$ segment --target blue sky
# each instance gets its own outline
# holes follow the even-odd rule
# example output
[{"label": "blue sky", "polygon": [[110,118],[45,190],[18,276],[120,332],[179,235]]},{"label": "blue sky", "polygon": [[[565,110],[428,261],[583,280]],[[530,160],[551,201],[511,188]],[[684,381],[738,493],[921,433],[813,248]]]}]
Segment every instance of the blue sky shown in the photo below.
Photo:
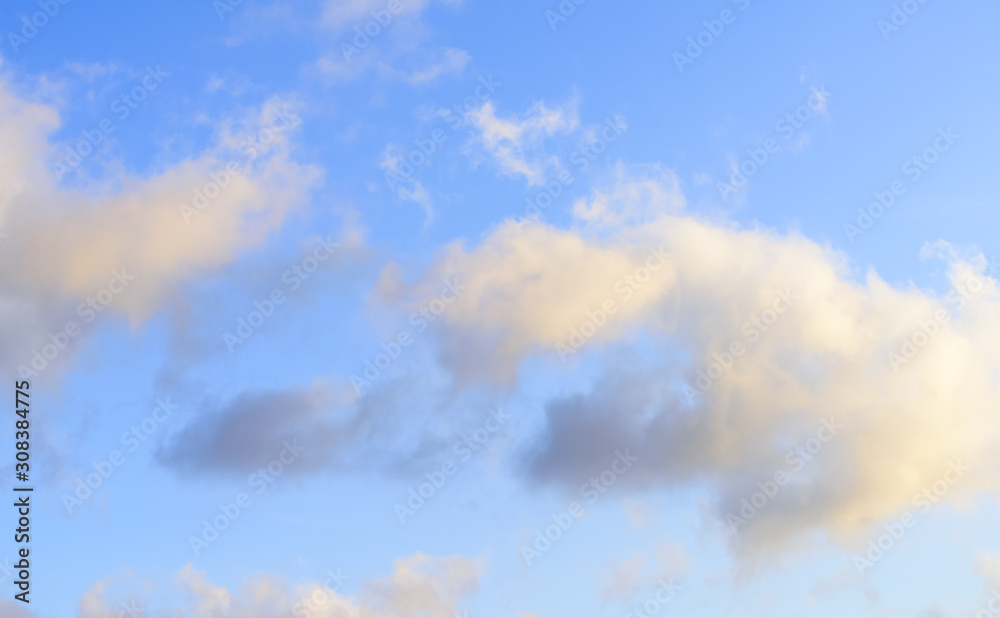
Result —
[{"label": "blue sky", "polygon": [[[996,190],[1000,61],[996,2],[849,2],[804,6],[746,0],[690,3],[480,2],[469,0],[186,1],[115,6],[15,0],[0,13],[0,317],[4,380],[32,384],[32,603],[14,602],[15,544],[0,550],[4,616],[518,617],[607,616],[985,616],[1000,581],[996,462],[999,312]],[[12,445],[3,472],[14,478]]]}]

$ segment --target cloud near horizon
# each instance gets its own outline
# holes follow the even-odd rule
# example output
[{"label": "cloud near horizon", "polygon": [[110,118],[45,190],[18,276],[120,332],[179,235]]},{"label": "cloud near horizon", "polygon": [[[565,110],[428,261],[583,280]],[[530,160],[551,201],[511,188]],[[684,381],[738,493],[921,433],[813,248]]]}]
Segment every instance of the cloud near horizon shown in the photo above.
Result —
[{"label": "cloud near horizon", "polygon": [[[347,596],[344,585],[354,588],[350,574],[337,571],[324,581],[291,586],[283,578],[265,574],[247,582],[238,592],[210,583],[204,572],[196,570],[189,564],[176,574],[171,584],[157,586],[156,592],[177,591],[187,598],[182,605],[172,602],[167,606],[156,607],[157,612],[183,613],[198,618],[296,618],[306,615],[317,618],[453,618],[462,602],[476,592],[485,563],[480,560],[470,560],[457,555],[445,557],[431,556],[419,553],[396,560],[392,574],[386,577],[362,582],[357,596]],[[146,612],[150,609],[149,593],[111,599],[110,588],[117,582],[101,579],[89,589],[79,603],[78,618],[119,618],[124,608],[132,607]]]}]

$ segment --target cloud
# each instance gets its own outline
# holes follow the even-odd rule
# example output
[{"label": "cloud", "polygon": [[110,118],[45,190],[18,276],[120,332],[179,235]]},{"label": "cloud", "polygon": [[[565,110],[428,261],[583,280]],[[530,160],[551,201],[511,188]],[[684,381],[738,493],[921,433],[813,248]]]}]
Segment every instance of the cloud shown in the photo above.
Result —
[{"label": "cloud", "polygon": [[613,179],[609,186],[595,190],[591,196],[579,199],[573,204],[573,214],[576,219],[593,225],[612,226],[638,223],[654,219],[664,214],[678,213],[685,208],[686,202],[678,177],[670,170],[658,165],[629,167],[619,161],[612,169]]},{"label": "cloud", "polygon": [[[402,1],[398,0],[329,0],[324,6],[322,15],[319,20],[320,27],[336,36],[335,46],[327,50],[309,67],[310,71],[331,83],[341,83],[353,80],[373,70],[384,80],[402,82],[414,86],[427,85],[446,75],[460,75],[472,59],[465,50],[430,45],[431,31],[424,23],[422,15],[433,2],[429,0]],[[461,0],[441,0],[443,4],[459,5]]]},{"label": "cloud", "polygon": [[[281,224],[290,208],[303,202],[320,175],[317,169],[291,161],[285,134],[267,128],[281,122],[282,102],[274,99],[259,111],[259,132],[256,136],[223,131],[218,149],[191,160],[184,161],[150,177],[122,176],[113,181],[122,188],[100,187],[78,190],[58,186],[53,174],[44,169],[43,154],[47,147],[38,125],[47,126],[40,118],[52,119],[35,106],[22,105],[9,124],[23,124],[19,129],[0,127],[6,142],[16,144],[10,152],[19,152],[22,160],[8,169],[20,176],[20,181],[5,182],[6,194],[0,195],[6,239],[3,250],[23,257],[17,264],[4,261],[0,274],[14,289],[79,301],[106,286],[114,271],[125,267],[137,277],[113,308],[137,320],[154,312],[160,299],[183,281],[231,261],[242,251],[261,243]],[[181,204],[195,212],[198,192],[206,196],[204,209],[186,216]],[[265,146],[246,141],[266,134],[276,141]],[[225,167],[232,162],[248,173],[229,173]]]},{"label": "cloud", "polygon": [[383,152],[382,158],[379,162],[379,168],[386,172],[386,177],[391,189],[399,199],[416,202],[425,212],[425,227],[434,219],[434,207],[432,199],[420,181],[412,178],[412,170],[409,174],[401,170],[400,166],[405,160],[406,154],[400,146],[393,144],[388,144]]},{"label": "cloud", "polygon": [[382,79],[388,82],[400,82],[413,86],[426,86],[443,77],[461,76],[472,60],[468,52],[456,48],[423,49],[422,45],[414,44],[393,45],[386,41],[386,47],[369,47],[362,51],[344,53],[343,51],[332,52],[320,57],[309,69],[331,83],[338,84],[356,79],[370,71],[374,72]]},{"label": "cloud", "polygon": [[471,60],[470,55],[463,50],[449,48],[444,50],[442,59],[427,66],[410,72],[403,72],[390,69],[386,69],[397,75],[400,80],[412,85],[421,85],[429,83],[441,76],[451,74],[460,75]]},{"label": "cloud", "polygon": [[[462,602],[477,591],[484,564],[458,556],[438,557],[419,553],[395,561],[393,573],[387,577],[363,582],[358,596],[346,596],[339,583],[327,582],[290,586],[280,577],[264,575],[247,582],[240,591],[231,591],[208,581],[205,574],[188,565],[175,576],[172,587],[186,599],[182,604],[172,603],[170,608],[157,608],[162,615],[189,615],[195,618],[290,618],[307,614],[313,618],[453,618]],[[108,601],[108,582],[100,581],[87,591],[79,605],[79,618],[111,618],[121,615],[120,601]],[[135,607],[149,610],[146,598],[135,603]]]},{"label": "cloud", "polygon": [[[331,28],[344,28],[362,21],[366,22],[373,19],[372,13],[387,13],[404,18],[417,16],[424,11],[432,4],[433,0],[327,0],[323,6],[322,23]],[[443,3],[455,5],[460,4],[462,0],[439,0]]]},{"label": "cloud", "polygon": [[[469,252],[459,242],[448,246],[432,268],[414,286],[402,286],[392,269],[385,270],[377,288],[384,301],[401,303],[412,312],[423,299],[432,297],[442,280],[458,280],[466,291],[449,307],[447,319],[438,330],[441,339],[443,364],[463,382],[474,379],[503,384],[512,381],[520,362],[530,354],[565,344],[572,328],[587,319],[588,312],[599,308],[609,299],[618,299],[615,289],[627,284],[623,280],[649,257],[649,250],[624,244],[590,244],[576,233],[539,225],[520,226],[508,221],[492,234],[476,249]],[[673,283],[673,272],[665,268],[632,294],[628,303],[623,303],[595,339],[610,340],[621,334],[621,328],[639,322]]]},{"label": "cloud", "polygon": [[329,463],[348,434],[326,419],[324,413],[337,407],[337,402],[333,394],[321,388],[294,389],[242,394],[219,410],[203,409],[195,421],[171,437],[170,442],[158,451],[157,456],[160,462],[183,473],[193,474],[203,472],[243,474],[263,466],[277,457],[285,442],[302,445],[306,450],[299,462],[287,469],[292,474],[310,471]]},{"label": "cloud", "polygon": [[[49,166],[54,154],[48,135],[59,126],[59,114],[54,108],[33,102],[15,93],[7,80],[0,80],[0,138],[6,147],[0,155],[0,230],[6,235],[0,247],[0,277],[6,284],[0,296],[0,314],[11,317],[0,328],[0,340],[16,342],[14,365],[30,358],[32,347],[44,344],[47,330],[58,331],[79,304],[108,288],[111,281],[134,278],[106,307],[108,312],[126,316],[135,324],[156,312],[164,298],[178,290],[183,283],[234,261],[243,251],[261,245],[283,222],[290,211],[303,204],[321,176],[319,168],[294,161],[288,139],[299,122],[288,101],[275,97],[242,117],[228,118],[217,125],[215,144],[196,156],[166,166],[146,176],[110,168],[107,181],[83,180],[79,187],[60,183],[58,173]],[[232,163],[237,174],[225,169]]]},{"label": "cloud", "polygon": [[536,103],[522,116],[498,118],[493,102],[489,101],[468,114],[468,121],[477,133],[470,141],[466,149],[473,153],[480,152],[492,159],[502,173],[512,177],[523,176],[531,187],[544,184],[547,171],[552,167],[559,168],[559,158],[545,154],[542,145],[546,138],[571,132],[579,126],[579,117],[575,98],[566,104],[550,107],[543,101]]},{"label": "cloud", "polygon": [[[715,516],[722,523],[780,470],[792,479],[730,537],[734,552],[750,560],[783,551],[812,531],[849,546],[883,520],[912,508],[914,496],[941,478],[953,461],[966,462],[970,469],[944,500],[958,505],[978,491],[992,491],[1000,480],[993,452],[1000,428],[992,407],[997,395],[1000,295],[981,255],[947,260],[949,291],[945,294],[886,283],[873,270],[857,281],[844,256],[803,236],[704,220],[679,212],[608,230],[599,224],[632,219],[622,213],[641,212],[651,190],[645,175],[635,187],[614,187],[589,200],[602,206],[573,232],[541,224],[500,226],[474,248],[451,244],[413,285],[401,285],[387,269],[381,287],[385,300],[406,306],[429,293],[442,278],[457,278],[467,289],[437,324],[442,363],[459,381],[486,380],[514,386],[519,365],[532,355],[550,359],[552,368],[605,348],[616,353],[594,357],[604,368],[586,391],[556,397],[546,404],[545,432],[522,459],[531,480],[574,487],[618,449],[630,448],[640,459],[621,484],[637,488],[700,485],[713,490]],[[624,361],[640,347],[658,352],[646,365]],[[829,422],[842,426],[827,444],[815,436]],[[808,443],[823,449],[807,459],[792,452]],[[671,196],[676,188],[668,181],[658,191]],[[609,299],[615,311],[603,310]]]},{"label": "cloud", "polygon": [[[309,385],[262,391],[246,391],[227,401],[208,400],[199,407],[198,412],[160,446],[155,455],[159,463],[186,477],[197,477],[205,475],[244,476],[266,465],[280,454],[286,441],[305,450],[287,469],[288,476],[311,475],[327,471],[372,470],[409,477],[425,470],[431,460],[437,466],[440,454],[461,436],[458,428],[481,421],[478,416],[486,406],[472,398],[446,399],[447,395],[427,387],[425,374],[408,378],[387,378],[360,397],[349,382],[334,378],[317,378]],[[427,400],[416,406],[412,400],[418,391]],[[415,357],[413,363],[419,375],[426,367]]]}]

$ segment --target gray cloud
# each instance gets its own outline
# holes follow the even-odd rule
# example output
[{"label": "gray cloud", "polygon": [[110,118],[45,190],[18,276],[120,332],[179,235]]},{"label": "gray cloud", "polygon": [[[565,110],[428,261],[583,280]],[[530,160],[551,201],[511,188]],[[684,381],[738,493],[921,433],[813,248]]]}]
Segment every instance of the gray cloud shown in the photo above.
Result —
[{"label": "gray cloud", "polygon": [[283,391],[244,393],[228,404],[217,409],[203,408],[196,419],[171,437],[157,452],[157,459],[163,464],[184,474],[195,474],[201,472],[229,474],[247,473],[265,465],[279,454],[285,441],[296,441],[307,449],[300,460],[288,468],[288,474],[302,474],[329,465],[339,454],[342,446],[358,429],[357,422],[337,423],[327,414],[336,408],[336,402],[322,390],[293,388]]}]

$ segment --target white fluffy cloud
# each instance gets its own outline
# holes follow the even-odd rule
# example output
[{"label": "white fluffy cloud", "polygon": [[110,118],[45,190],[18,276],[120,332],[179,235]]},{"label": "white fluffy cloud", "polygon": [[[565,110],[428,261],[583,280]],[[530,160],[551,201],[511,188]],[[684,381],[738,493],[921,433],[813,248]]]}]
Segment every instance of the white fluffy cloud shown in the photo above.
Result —
[{"label": "white fluffy cloud", "polygon": [[[477,591],[483,565],[460,556],[438,557],[418,553],[412,556],[396,560],[393,573],[388,577],[364,582],[357,596],[347,596],[341,588],[341,582],[329,578],[325,581],[293,586],[278,577],[262,576],[245,584],[241,590],[235,592],[209,582],[203,574],[188,565],[177,574],[169,590],[183,592],[187,599],[182,606],[156,607],[156,611],[199,618],[289,618],[307,615],[313,618],[454,618],[461,602]],[[79,603],[79,618],[116,618],[121,615],[123,602],[148,610],[150,601],[145,598],[109,599],[108,582],[99,580],[84,596]],[[338,578],[350,582],[349,577],[339,573]]]},{"label": "white fluffy cloud", "polygon": [[[627,176],[576,209],[583,221],[575,232],[542,225],[502,225],[475,248],[451,245],[415,285],[402,286],[387,269],[381,287],[385,300],[406,305],[431,295],[441,280],[457,278],[467,289],[441,319],[442,362],[459,378],[513,382],[520,362],[532,354],[571,360],[606,346],[627,344],[642,331],[641,344],[661,350],[658,367],[642,373],[610,366],[588,393],[549,402],[546,434],[525,461],[536,478],[575,484],[616,449],[628,445],[641,459],[623,482],[640,486],[703,483],[715,490],[715,515],[722,521],[780,470],[791,480],[737,528],[733,548],[748,556],[779,549],[808,531],[822,531],[849,545],[880,521],[914,507],[913,497],[940,480],[954,461],[969,467],[943,500],[958,504],[977,491],[992,491],[1000,481],[993,447],[1000,433],[995,407],[1000,356],[1000,293],[981,256],[962,258],[944,251],[951,290],[945,294],[889,284],[872,271],[858,281],[842,254],[794,233],[783,234],[646,208],[646,202],[677,191],[669,180],[654,188],[645,174],[636,184]],[[842,426],[828,443],[813,440],[831,420]],[[818,445],[821,449],[807,458],[788,453]],[[691,358],[678,361],[677,346]]]},{"label": "white fluffy cloud", "polygon": [[473,152],[480,151],[492,159],[503,174],[514,177],[523,176],[530,186],[538,186],[544,183],[548,169],[559,167],[558,157],[544,154],[542,146],[544,140],[555,135],[568,133],[580,126],[576,100],[572,100],[566,104],[550,107],[543,101],[534,104],[522,117],[514,116],[504,118],[498,117],[493,102],[487,102],[469,114],[468,121],[477,133],[469,144]]},{"label": "white fluffy cloud", "polygon": [[[6,147],[0,158],[0,231],[6,235],[0,243],[0,278],[6,286],[0,296],[0,314],[10,317],[0,329],[0,336],[18,365],[30,357],[32,346],[44,343],[46,329],[59,330],[76,306],[109,286],[123,270],[129,286],[108,305],[107,311],[127,315],[134,323],[155,312],[163,298],[184,282],[233,261],[245,250],[260,244],[281,225],[289,211],[304,203],[321,174],[317,168],[294,161],[288,141],[299,121],[283,100],[273,99],[245,117],[220,124],[216,144],[196,157],[168,166],[147,176],[117,172],[108,180],[73,189],[61,183],[50,165],[53,147],[47,135],[59,125],[57,110],[15,94],[7,81],[0,81],[0,138]],[[45,325],[49,313],[60,313],[59,319]]]}]

